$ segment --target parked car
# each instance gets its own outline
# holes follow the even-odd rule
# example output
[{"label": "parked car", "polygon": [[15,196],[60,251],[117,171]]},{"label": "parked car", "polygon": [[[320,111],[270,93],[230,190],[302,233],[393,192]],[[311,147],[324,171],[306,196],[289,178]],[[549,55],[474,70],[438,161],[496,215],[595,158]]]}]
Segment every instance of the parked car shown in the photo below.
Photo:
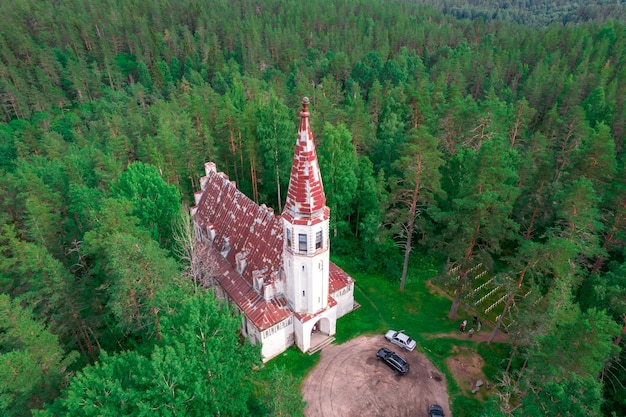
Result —
[{"label": "parked car", "polygon": [[383,361],[390,367],[395,370],[398,374],[403,375],[407,374],[409,371],[409,364],[402,358],[394,352],[387,348],[383,347],[378,350],[377,357],[378,359]]},{"label": "parked car", "polygon": [[409,337],[401,331],[390,330],[385,334],[385,338],[390,342],[400,347],[405,350],[409,351],[413,351],[416,346],[416,342]]},{"label": "parked car", "polygon": [[431,417],[445,417],[443,409],[440,405],[436,404],[430,404],[428,407],[428,416]]}]

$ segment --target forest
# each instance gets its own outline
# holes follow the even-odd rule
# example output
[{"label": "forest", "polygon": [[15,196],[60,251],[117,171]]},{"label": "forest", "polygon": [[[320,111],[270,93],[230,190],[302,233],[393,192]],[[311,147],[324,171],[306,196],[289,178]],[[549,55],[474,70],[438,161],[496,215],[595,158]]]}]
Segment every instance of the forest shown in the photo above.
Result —
[{"label": "forest", "polygon": [[515,302],[515,323],[508,328],[513,354],[502,375],[504,400],[484,403],[484,416],[568,415],[575,416],[626,415],[626,149],[626,30],[622,3],[549,1],[469,2],[361,0],[126,0],[0,1],[0,305],[0,406],[3,415],[303,415],[303,405],[297,384],[283,368],[268,376],[258,372],[259,349],[237,340],[238,317],[194,286],[188,210],[207,161],[213,161],[251,198],[280,212],[287,188],[301,98],[309,96],[312,123],[331,219],[333,254],[356,254],[359,269],[381,272],[403,289],[411,259],[427,255],[442,266],[436,280],[455,294],[449,316],[453,319],[472,282],[471,268],[481,262],[507,292],[506,310]]},{"label": "forest", "polygon": [[593,0],[581,2],[570,0],[412,0],[416,3],[429,5],[441,11],[445,14],[449,14],[457,18],[462,19],[504,20],[526,25],[540,27],[552,24],[567,25],[574,25],[591,21],[598,23],[605,23],[609,20],[617,20],[623,23],[626,18],[626,10],[622,1],[602,0]]}]

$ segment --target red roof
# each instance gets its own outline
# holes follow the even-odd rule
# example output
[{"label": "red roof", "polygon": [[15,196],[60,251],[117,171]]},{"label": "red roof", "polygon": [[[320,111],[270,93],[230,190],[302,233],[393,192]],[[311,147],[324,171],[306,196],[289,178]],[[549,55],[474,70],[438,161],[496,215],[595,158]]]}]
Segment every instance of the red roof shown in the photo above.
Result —
[{"label": "red roof", "polygon": [[237,266],[236,255],[245,260],[246,266],[242,274],[246,281],[251,285],[253,271],[262,271],[265,283],[269,282],[282,267],[283,227],[282,222],[279,217],[275,216],[272,209],[264,206],[259,206],[237,189],[225,174],[209,170],[204,191],[198,205],[194,218],[199,227],[205,227],[210,224],[215,232],[214,245],[219,252],[230,247],[226,258],[230,265]]},{"label": "red roof", "polygon": [[299,321],[303,323],[315,318],[320,314],[325,311],[337,305],[337,302],[331,297],[329,297],[328,304],[326,308],[321,311],[314,314],[306,313],[294,313],[294,314]]},{"label": "red roof", "polygon": [[[236,303],[239,308],[260,331],[267,329],[291,316],[292,312],[283,298],[277,298],[267,301],[247,282],[243,278],[216,250],[218,249],[207,243],[199,243],[197,249],[201,252],[208,253],[211,261],[215,261],[214,277],[231,299]],[[209,283],[200,283],[207,286]]]},{"label": "red roof", "polygon": [[[200,242],[198,248],[202,253],[211,254],[216,261],[215,278],[241,310],[261,332],[293,314],[282,296],[268,301],[253,286],[253,273],[263,276],[264,285],[270,285],[283,274],[283,223],[279,216],[274,215],[273,210],[264,206],[259,206],[238,190],[225,174],[209,169],[203,181],[205,187],[196,209],[194,220],[198,226],[204,229],[211,228],[215,234],[213,245]],[[329,295],[352,283],[353,279],[332,262],[329,266]],[[237,260],[246,264],[241,274],[237,270]],[[329,306],[336,305],[335,301],[329,296]],[[222,257],[219,253],[228,249],[227,257]]]},{"label": "red roof", "polygon": [[350,276],[342,269],[330,261],[329,268],[329,294],[332,294],[341,289],[349,285],[354,282],[354,279]]},{"label": "red roof", "polygon": [[329,212],[326,206],[326,200],[321,175],[317,158],[314,140],[309,121],[308,98],[304,97],[302,104],[301,118],[291,174],[283,215],[289,222],[295,219],[307,219],[311,220],[315,218],[323,219],[328,217]]}]

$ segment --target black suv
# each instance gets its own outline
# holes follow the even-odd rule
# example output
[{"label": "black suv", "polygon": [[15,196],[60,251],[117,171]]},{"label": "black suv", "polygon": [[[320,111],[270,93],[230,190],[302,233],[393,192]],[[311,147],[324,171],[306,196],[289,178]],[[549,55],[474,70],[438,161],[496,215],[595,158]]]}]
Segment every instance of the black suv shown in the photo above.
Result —
[{"label": "black suv", "polygon": [[400,375],[406,375],[409,371],[409,364],[397,354],[389,349],[385,347],[378,349],[377,358],[383,361]]},{"label": "black suv", "polygon": [[428,408],[428,416],[431,417],[445,417],[443,409],[440,405],[436,404],[430,404]]}]

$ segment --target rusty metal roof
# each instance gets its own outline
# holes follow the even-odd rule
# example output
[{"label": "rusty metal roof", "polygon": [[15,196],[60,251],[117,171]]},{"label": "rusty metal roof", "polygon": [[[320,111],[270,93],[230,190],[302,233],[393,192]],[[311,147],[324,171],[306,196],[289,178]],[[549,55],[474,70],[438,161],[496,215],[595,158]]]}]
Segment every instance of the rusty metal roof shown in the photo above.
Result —
[{"label": "rusty metal roof", "polygon": [[220,251],[230,248],[226,257],[227,261],[233,266],[237,265],[236,259],[237,255],[246,265],[241,274],[249,284],[253,283],[252,277],[253,271],[263,271],[266,284],[274,275],[273,272],[280,270],[282,266],[283,227],[280,218],[274,215],[273,210],[264,206],[259,206],[237,189],[225,174],[209,170],[204,191],[198,205],[194,219],[199,226],[204,227],[210,224],[215,232],[214,246]]},{"label": "rusty metal roof", "polygon": [[315,318],[325,311],[337,305],[337,302],[331,297],[329,297],[328,303],[327,307],[318,312],[314,314],[308,313],[294,313],[294,315],[299,321],[303,323]]},{"label": "rusty metal roof", "polygon": [[329,268],[329,294],[332,294],[349,285],[355,280],[342,269],[330,261]]},{"label": "rusty metal roof", "polygon": [[[215,171],[208,171],[203,192],[195,211],[194,220],[202,228],[210,227],[216,234],[212,245],[200,243],[198,248],[202,251],[214,251],[217,262],[216,279],[233,300],[260,331],[264,330],[288,317],[293,313],[284,299],[280,297],[266,301],[262,295],[254,289],[253,282],[254,271],[263,276],[265,285],[270,285],[283,274],[283,261],[282,256],[283,244],[282,221],[270,208],[259,206],[238,190],[225,174]],[[329,293],[331,294],[352,283],[353,279],[340,268],[331,262],[329,266]],[[237,260],[247,263],[240,274],[237,270]],[[219,253],[229,248],[226,257],[222,257]],[[335,305],[336,301],[329,297],[329,306]]]},{"label": "rusty metal roof", "polygon": [[[293,314],[283,297],[277,297],[268,301],[249,284],[235,269],[229,262],[218,253],[218,249],[213,246],[209,243],[199,243],[197,249],[201,255],[204,254],[215,264],[213,272],[214,277],[231,299],[236,303],[239,308],[260,331],[264,330],[284,320]],[[205,286],[211,286],[205,282],[200,282]]]},{"label": "rusty metal roof", "polygon": [[[194,221],[202,228],[210,227],[215,233],[213,244],[199,243],[198,249],[202,252],[212,251],[216,264],[215,278],[241,310],[261,332],[293,314],[284,298],[280,296],[266,301],[261,293],[255,290],[253,284],[254,271],[258,271],[264,277],[264,284],[269,285],[284,274],[282,254],[283,246],[282,220],[267,207],[259,206],[238,190],[225,174],[210,170],[206,176],[205,187],[195,212]],[[351,284],[354,280],[340,268],[331,262],[329,266],[329,295]],[[237,270],[237,258],[247,263],[241,274]],[[230,248],[226,257],[219,255],[226,246]],[[329,307],[335,305],[336,301],[329,296]]]}]

